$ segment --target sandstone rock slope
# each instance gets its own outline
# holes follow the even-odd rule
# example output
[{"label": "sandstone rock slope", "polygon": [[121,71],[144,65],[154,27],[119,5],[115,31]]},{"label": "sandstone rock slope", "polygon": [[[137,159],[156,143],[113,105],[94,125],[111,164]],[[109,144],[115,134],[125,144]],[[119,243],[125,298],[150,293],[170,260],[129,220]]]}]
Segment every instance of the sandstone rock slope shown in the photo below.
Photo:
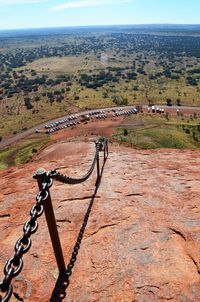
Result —
[{"label": "sandstone rock slope", "polygon": [[[54,182],[51,192],[57,223],[69,277],[58,279],[58,273],[44,217],[39,218],[39,230],[33,237],[33,244],[29,253],[24,256],[24,268],[21,274],[14,280],[14,295],[11,301],[43,302],[48,301],[85,302],[131,302],[135,301],[144,302],[170,301],[175,302],[195,302],[200,301],[200,220],[199,202],[200,198],[200,183],[199,174],[200,162],[199,151],[160,150],[148,151],[135,150],[115,145],[110,147],[110,154],[104,168],[100,186],[95,193],[95,180],[96,172],[87,182],[80,185],[70,186]],[[47,148],[36,158],[34,162],[17,168],[13,168],[0,173],[0,221],[1,243],[0,264],[1,270],[0,277],[3,277],[2,269],[6,260],[12,255],[15,242],[21,234],[23,222],[27,221],[29,210],[33,203],[38,186],[32,176],[36,169],[41,166],[48,170],[57,167],[65,174],[77,176],[83,174],[89,166],[92,158],[94,149],[92,143],[76,142],[67,142],[63,141]]]}]

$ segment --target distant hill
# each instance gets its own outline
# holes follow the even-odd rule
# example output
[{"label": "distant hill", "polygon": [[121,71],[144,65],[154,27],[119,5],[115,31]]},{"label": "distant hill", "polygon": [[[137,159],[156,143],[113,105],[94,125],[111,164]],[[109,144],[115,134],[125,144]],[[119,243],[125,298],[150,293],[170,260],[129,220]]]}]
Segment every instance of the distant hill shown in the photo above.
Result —
[{"label": "distant hill", "polygon": [[1,30],[0,31],[0,38],[21,36],[48,35],[54,35],[70,33],[71,34],[80,33],[80,32],[84,33],[100,31],[122,31],[126,31],[155,32],[188,32],[186,33],[193,32],[200,32],[200,24],[149,24],[133,25],[109,25],[94,26],[60,27],[45,28],[25,29]]}]

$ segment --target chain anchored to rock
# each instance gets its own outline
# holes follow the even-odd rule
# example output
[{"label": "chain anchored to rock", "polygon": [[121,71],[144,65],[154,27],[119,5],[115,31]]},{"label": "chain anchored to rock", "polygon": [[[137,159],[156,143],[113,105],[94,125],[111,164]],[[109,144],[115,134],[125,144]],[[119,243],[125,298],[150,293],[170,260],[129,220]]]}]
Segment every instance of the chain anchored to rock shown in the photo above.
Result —
[{"label": "chain anchored to rock", "polygon": [[66,270],[65,264],[59,237],[56,224],[51,198],[49,190],[53,183],[53,179],[68,184],[77,184],[86,181],[91,175],[94,170],[96,163],[97,165],[97,185],[100,177],[99,156],[99,152],[104,152],[104,163],[108,156],[108,139],[103,138],[96,142],[95,143],[95,153],[93,161],[90,168],[86,174],[80,178],[74,178],[66,176],[54,170],[47,172],[42,168],[38,170],[34,177],[37,180],[39,188],[39,192],[36,196],[36,202],[30,210],[30,219],[26,221],[23,227],[23,236],[17,240],[14,250],[15,251],[14,256],[7,261],[4,268],[4,274],[5,276],[2,282],[0,282],[0,302],[9,302],[13,292],[12,279],[20,274],[23,268],[23,255],[28,252],[32,244],[31,235],[37,231],[38,227],[37,219],[45,212],[46,219],[57,264],[60,274],[64,274]]}]

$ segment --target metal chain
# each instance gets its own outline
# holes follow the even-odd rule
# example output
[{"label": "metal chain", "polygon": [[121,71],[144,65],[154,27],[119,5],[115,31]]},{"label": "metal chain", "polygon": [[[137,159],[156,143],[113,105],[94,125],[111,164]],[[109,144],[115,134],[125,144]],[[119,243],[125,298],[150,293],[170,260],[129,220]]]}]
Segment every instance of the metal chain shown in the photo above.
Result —
[{"label": "metal chain", "polygon": [[89,178],[93,171],[95,167],[96,162],[98,157],[99,152],[102,151],[106,150],[106,154],[107,153],[107,149],[108,141],[106,138],[103,138],[103,140],[99,140],[99,141],[95,143],[96,152],[91,166],[89,170],[83,177],[79,178],[74,178],[67,176],[66,176],[55,170],[52,170],[48,173],[50,173],[50,177],[56,180],[66,184],[70,184],[72,185],[81,183],[85,181]]},{"label": "metal chain", "polygon": [[38,224],[37,220],[43,213],[44,209],[43,204],[48,197],[48,190],[52,185],[52,180],[48,173],[46,181],[42,184],[43,189],[36,195],[36,202],[30,210],[30,214],[31,218],[27,221],[25,223],[23,227],[23,236],[17,240],[14,249],[15,253],[14,256],[9,259],[6,263],[4,269],[4,274],[5,276],[2,282],[0,282],[0,292],[4,294],[3,298],[0,294],[0,302],[5,302],[9,301],[11,297],[13,292],[13,288],[11,283],[13,278],[19,275],[22,270],[23,266],[23,260],[22,258],[24,254],[28,252],[31,246],[32,242],[30,236],[36,232],[38,228]]},{"label": "metal chain", "polygon": [[45,179],[43,179],[41,187],[42,187],[41,191],[36,195],[36,202],[30,210],[30,214],[31,218],[27,221],[25,223],[23,227],[23,236],[17,240],[14,248],[15,252],[14,256],[9,259],[6,263],[4,269],[4,274],[5,276],[2,282],[0,282],[0,293],[3,293],[4,297],[0,294],[0,302],[8,302],[12,295],[13,291],[13,287],[11,283],[13,278],[19,275],[23,268],[23,255],[28,252],[31,246],[32,242],[30,236],[36,232],[38,228],[38,224],[37,219],[42,215],[44,210],[43,203],[48,199],[49,195],[49,189],[52,185],[54,179],[62,182],[68,184],[76,184],[81,183],[87,180],[90,176],[94,170],[95,166],[99,159],[99,152],[104,150],[104,162],[108,156],[108,139],[104,138],[95,143],[96,150],[94,158],[91,166],[88,172],[82,177],[78,179],[69,177],[59,173],[55,169],[47,173]]},{"label": "metal chain", "polygon": [[95,156],[93,162],[89,170],[83,177],[79,178],[74,178],[67,176],[66,176],[55,170],[50,171],[50,174],[52,178],[63,183],[68,184],[77,184],[81,183],[85,181],[89,178],[93,171],[94,170],[97,158],[97,154],[98,154],[96,151]]}]

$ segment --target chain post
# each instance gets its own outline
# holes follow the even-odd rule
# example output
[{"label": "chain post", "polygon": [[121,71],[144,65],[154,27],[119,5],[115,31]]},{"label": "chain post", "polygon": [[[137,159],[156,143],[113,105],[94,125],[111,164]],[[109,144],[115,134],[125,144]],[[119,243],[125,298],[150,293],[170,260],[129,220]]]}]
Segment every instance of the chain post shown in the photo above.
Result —
[{"label": "chain post", "polygon": [[96,146],[97,154],[97,182],[98,182],[100,174],[99,158],[99,149],[98,142],[95,142]]},{"label": "chain post", "polygon": [[108,146],[108,140],[106,140],[106,158],[107,158],[109,153]]},{"label": "chain post", "polygon": [[106,159],[106,145],[104,140],[104,146],[103,144],[104,150],[104,163]]},{"label": "chain post", "polygon": [[[47,223],[50,236],[55,256],[60,275],[65,273],[66,271],[64,259],[62,251],[61,245],[57,228],[56,223],[55,217],[53,209],[52,202],[50,194],[49,189],[47,189],[48,192],[48,196],[44,203],[44,210]],[[43,168],[39,168],[34,176],[38,183],[39,189],[41,192],[43,189],[43,185],[42,187],[43,181],[47,178],[47,174],[46,172]]]}]

